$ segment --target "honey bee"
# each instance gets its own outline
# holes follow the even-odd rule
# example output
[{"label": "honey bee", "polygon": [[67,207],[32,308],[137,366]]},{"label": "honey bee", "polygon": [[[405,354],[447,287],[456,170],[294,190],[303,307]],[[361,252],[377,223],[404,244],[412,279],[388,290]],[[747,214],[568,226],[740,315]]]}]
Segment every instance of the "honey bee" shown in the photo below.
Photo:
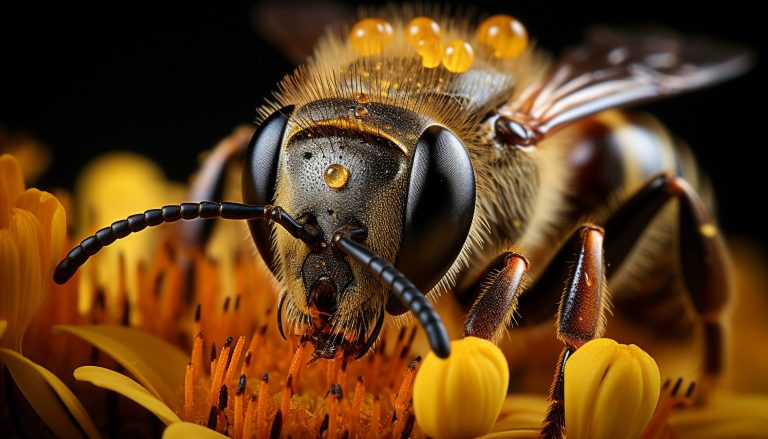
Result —
[{"label": "honey bee", "polygon": [[[259,127],[243,155],[243,204],[208,201],[155,208],[105,227],[73,249],[55,270],[55,282],[64,283],[86,259],[104,246],[148,226],[181,219],[220,218],[247,220],[257,250],[282,287],[278,300],[278,325],[310,339],[317,357],[355,359],[365,355],[379,336],[385,316],[411,313],[424,330],[434,353],[443,358],[450,355],[449,339],[443,323],[428,299],[450,292],[472,304],[464,324],[465,335],[497,340],[511,324],[517,309],[530,322],[557,315],[557,336],[565,344],[556,368],[544,434],[555,437],[562,430],[563,368],[570,355],[586,342],[604,334],[609,284],[616,300],[631,303],[633,297],[653,298],[654,304],[633,311],[651,321],[671,318],[655,309],[669,303],[688,304],[696,313],[687,325],[701,325],[706,343],[702,361],[705,376],[716,377],[722,367],[722,329],[718,318],[731,288],[727,253],[710,212],[712,202],[708,180],[698,172],[690,151],[653,118],[625,111],[626,107],[706,86],[739,74],[750,66],[749,52],[728,45],[669,34],[597,29],[581,45],[554,61],[530,44],[523,24],[509,15],[494,15],[477,24],[445,17],[429,17],[403,10],[381,18],[362,18],[345,34],[329,32],[318,44],[311,60],[281,81],[274,101],[261,107]],[[227,160],[209,165],[215,172]]]}]

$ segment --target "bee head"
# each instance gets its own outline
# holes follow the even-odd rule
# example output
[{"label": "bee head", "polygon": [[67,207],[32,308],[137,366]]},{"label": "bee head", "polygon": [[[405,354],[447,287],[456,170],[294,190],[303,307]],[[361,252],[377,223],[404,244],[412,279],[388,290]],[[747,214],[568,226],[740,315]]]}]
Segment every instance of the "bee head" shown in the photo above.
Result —
[{"label": "bee head", "polygon": [[290,107],[279,110],[266,120],[255,134],[248,151],[243,181],[244,197],[248,203],[277,203],[301,222],[318,230],[319,241],[309,245],[263,221],[248,223],[258,250],[285,288],[280,301],[285,304],[288,325],[296,332],[306,334],[315,345],[316,355],[331,358],[336,356],[357,357],[365,354],[377,337],[386,310],[395,315],[407,311],[375,275],[334,248],[332,238],[339,232],[354,231],[354,237],[381,258],[393,264],[422,291],[429,291],[445,274],[458,255],[468,234],[474,213],[475,195],[474,175],[468,154],[460,140],[450,131],[408,111],[387,105],[370,103],[362,111],[354,101],[330,99],[314,102],[298,110]]}]

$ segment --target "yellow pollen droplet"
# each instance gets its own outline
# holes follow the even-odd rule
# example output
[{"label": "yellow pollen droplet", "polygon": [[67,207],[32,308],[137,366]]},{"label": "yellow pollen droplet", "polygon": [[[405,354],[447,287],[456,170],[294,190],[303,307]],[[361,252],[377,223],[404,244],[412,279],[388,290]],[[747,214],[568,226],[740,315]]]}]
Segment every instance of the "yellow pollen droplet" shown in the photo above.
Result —
[{"label": "yellow pollen droplet", "polygon": [[361,20],[354,25],[350,32],[349,37],[350,42],[354,50],[361,55],[368,56],[380,54],[385,46],[393,41],[394,36],[393,29],[390,23],[382,19],[376,18],[370,18]]},{"label": "yellow pollen droplet", "polygon": [[362,105],[368,103],[370,100],[368,96],[364,93],[360,93],[356,95],[356,100],[358,104]]},{"label": "yellow pollen droplet", "polygon": [[323,176],[325,182],[328,187],[336,191],[343,189],[347,185],[350,174],[348,169],[342,165],[335,163],[328,166],[325,170]]},{"label": "yellow pollen droplet", "polygon": [[423,40],[437,39],[439,40],[441,36],[441,30],[439,24],[433,20],[427,17],[418,17],[413,19],[406,25],[405,32],[405,39],[415,46],[419,42]]},{"label": "yellow pollen droplet", "polygon": [[440,65],[443,56],[441,43],[439,38],[426,38],[419,40],[416,44],[416,51],[422,58],[422,65],[426,68],[435,68]]},{"label": "yellow pollen droplet", "polygon": [[528,46],[528,35],[526,30],[522,23],[513,17],[506,15],[495,15],[484,20],[478,27],[476,35],[476,39],[492,50],[495,57],[503,59],[510,59],[518,57]]},{"label": "yellow pollen droplet", "polygon": [[459,39],[454,39],[449,42],[445,49],[442,61],[444,66],[448,71],[456,73],[461,73],[470,69],[474,61],[474,52],[470,44],[463,40]]}]

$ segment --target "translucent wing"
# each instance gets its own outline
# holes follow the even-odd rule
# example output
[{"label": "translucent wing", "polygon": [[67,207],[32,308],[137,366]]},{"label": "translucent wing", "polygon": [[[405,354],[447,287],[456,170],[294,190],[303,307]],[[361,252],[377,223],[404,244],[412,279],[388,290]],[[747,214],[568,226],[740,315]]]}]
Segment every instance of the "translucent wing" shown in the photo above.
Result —
[{"label": "translucent wing", "polygon": [[705,86],[730,78],[747,70],[751,64],[751,54],[745,49],[703,39],[683,38],[670,31],[655,29],[618,30],[599,28],[588,33],[585,44],[566,53],[542,81],[532,84],[513,102],[500,110],[501,115],[520,125],[529,138],[527,143],[535,143],[553,130],[606,109],[629,106]]},{"label": "translucent wing", "polygon": [[355,18],[354,9],[341,2],[329,0],[306,1],[298,0],[284,0],[279,2],[256,2],[252,10],[251,22],[254,30],[283,53],[286,57],[297,64],[304,62],[311,53],[319,37],[331,26],[353,23]]}]

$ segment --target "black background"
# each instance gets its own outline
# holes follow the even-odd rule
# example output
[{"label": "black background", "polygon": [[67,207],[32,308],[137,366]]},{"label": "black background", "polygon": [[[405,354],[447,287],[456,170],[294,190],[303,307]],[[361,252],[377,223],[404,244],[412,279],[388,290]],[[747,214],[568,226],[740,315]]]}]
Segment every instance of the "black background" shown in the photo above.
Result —
[{"label": "black background", "polygon": [[[2,5],[2,84],[0,94],[0,123],[13,131],[25,131],[43,140],[54,151],[54,162],[39,186],[71,186],[78,172],[89,159],[108,150],[125,149],[143,152],[161,164],[172,179],[185,180],[195,169],[199,152],[230,132],[234,126],[253,120],[255,109],[273,89],[276,82],[294,65],[255,31],[252,22],[254,2],[228,1],[214,4],[123,3],[104,6],[6,4]],[[595,24],[657,23],[682,31],[712,36],[749,46],[758,54],[758,63],[750,73],[728,83],[643,107],[660,117],[674,133],[687,140],[714,181],[719,200],[721,223],[728,234],[753,236],[767,243],[768,234],[757,211],[765,199],[767,170],[761,157],[767,144],[765,132],[763,47],[756,43],[766,35],[765,15],[743,1],[675,8],[671,1],[597,3],[593,2],[472,2],[473,8],[490,13],[507,13],[518,16],[541,46],[555,53],[579,41],[584,29]]]}]

